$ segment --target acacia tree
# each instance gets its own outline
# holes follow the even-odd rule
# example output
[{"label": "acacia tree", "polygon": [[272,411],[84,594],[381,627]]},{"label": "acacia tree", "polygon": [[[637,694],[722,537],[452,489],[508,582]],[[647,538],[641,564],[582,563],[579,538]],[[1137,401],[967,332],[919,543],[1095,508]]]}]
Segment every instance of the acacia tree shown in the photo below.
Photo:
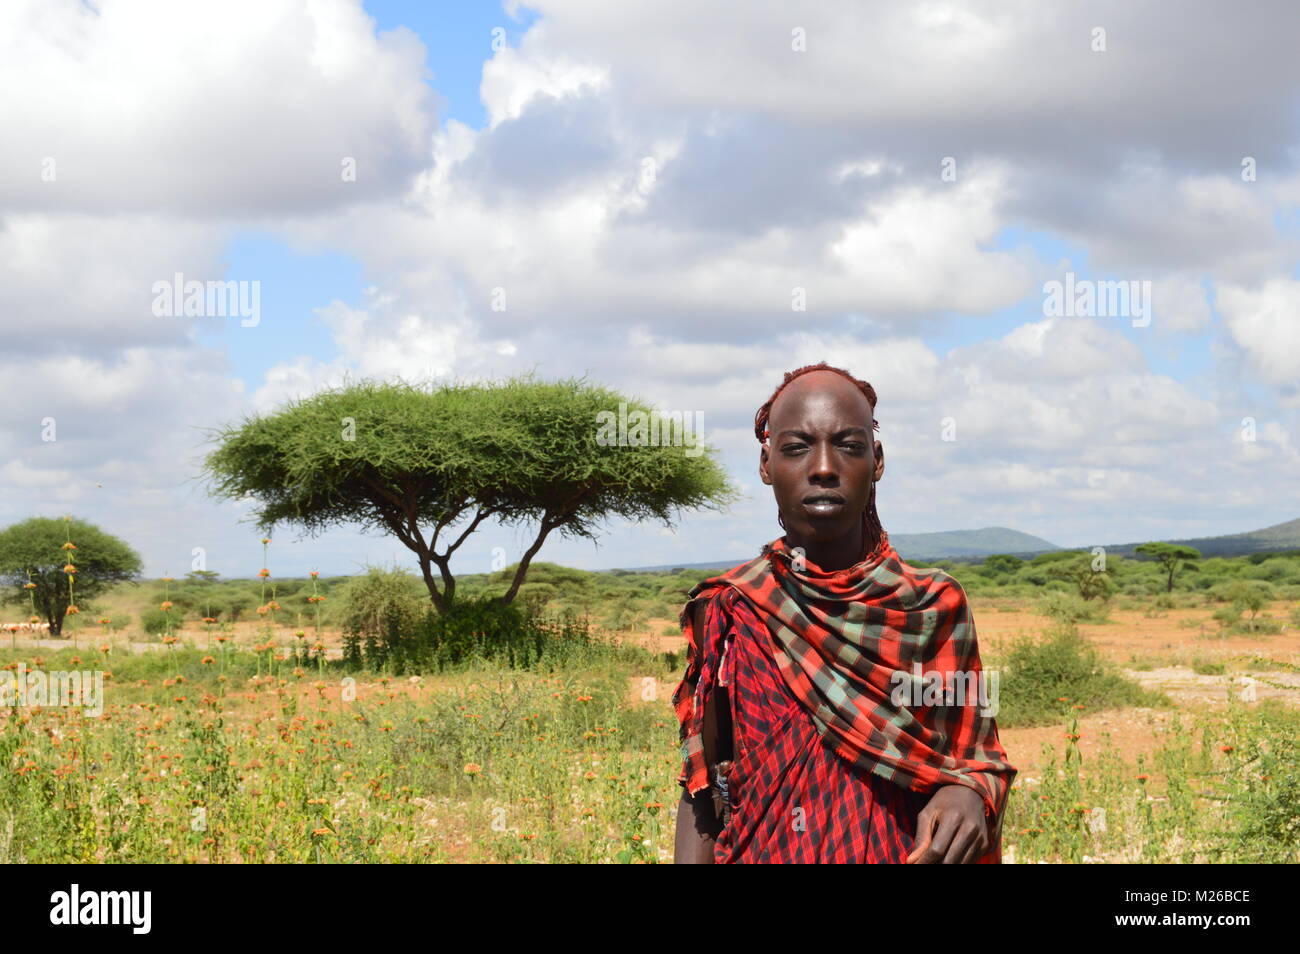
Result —
[{"label": "acacia tree", "polygon": [[1202,555],[1200,551],[1190,546],[1160,542],[1149,542],[1134,547],[1135,554],[1149,557],[1160,564],[1167,574],[1167,592],[1171,592],[1176,572],[1180,569],[1194,569],[1196,565],[1194,561],[1201,559]]},{"label": "acacia tree", "polygon": [[1096,558],[1072,551],[1060,554],[1052,554],[1046,569],[1047,576],[1064,581],[1077,588],[1080,597],[1086,601],[1097,597],[1104,601],[1109,599],[1114,589],[1111,570],[1106,568],[1116,563],[1118,558],[1110,557],[1105,563],[1099,564]]},{"label": "acacia tree", "polygon": [[[89,609],[91,600],[115,583],[132,579],[142,571],[142,559],[128,544],[87,522],[71,518],[41,518],[37,517],[11,526],[0,532],[0,585],[6,588],[4,602],[28,606],[35,605],[37,615],[49,622],[51,636],[60,636],[70,606],[75,605],[79,612]],[[65,572],[68,566],[76,567],[74,573]],[[75,583],[69,587],[70,575]],[[64,548],[69,541],[73,548]]]},{"label": "acacia tree", "polygon": [[444,613],[456,595],[451,558],[474,531],[490,518],[508,526],[535,526],[535,536],[520,558],[509,589],[498,598],[503,605],[514,599],[533,559],[551,533],[595,540],[597,524],[608,518],[659,519],[671,527],[674,514],[687,509],[719,509],[737,497],[711,449],[663,443],[611,443],[601,438],[601,418],[626,406],[629,421],[635,412],[651,413],[649,406],[579,379],[540,383],[527,376],[497,383],[449,384],[432,388],[368,381],[325,391],[212,433],[217,448],[206,456],[204,470],[215,497],[256,501],[253,517],[264,532],[280,524],[302,527],[310,536],[336,525],[354,524],[390,533],[415,554],[433,605]]}]

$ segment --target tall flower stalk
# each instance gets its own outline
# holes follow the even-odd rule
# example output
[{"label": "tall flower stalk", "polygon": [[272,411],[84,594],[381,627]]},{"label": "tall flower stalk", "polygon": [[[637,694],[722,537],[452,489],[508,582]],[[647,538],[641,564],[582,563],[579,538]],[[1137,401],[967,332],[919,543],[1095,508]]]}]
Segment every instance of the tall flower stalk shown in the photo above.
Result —
[{"label": "tall flower stalk", "polygon": [[319,593],[318,582],[319,571],[314,570],[309,573],[312,581],[312,594],[307,601],[313,605],[315,613],[315,644],[312,648],[317,657],[318,671],[323,673],[325,658],[322,631],[321,604],[326,598]]},{"label": "tall flower stalk", "polygon": [[255,647],[258,657],[258,675],[261,676],[261,664],[263,652],[267,654],[267,667],[268,675],[274,675],[273,635],[274,631],[274,611],[280,608],[275,599],[275,584],[271,585],[270,599],[267,598],[267,582],[271,574],[266,565],[269,561],[269,550],[270,538],[262,538],[264,566],[258,571],[261,582],[261,602],[258,611],[264,622],[261,628],[262,643]]},{"label": "tall flower stalk", "polygon": [[173,634],[171,610],[174,605],[170,599],[170,584],[173,578],[165,576],[161,578],[164,583],[164,601],[159,605],[164,615],[164,628],[163,643],[168,647],[168,651],[173,662],[173,671],[178,670],[174,655],[174,647],[178,638]]},{"label": "tall flower stalk", "polygon": [[[32,579],[32,571],[27,569],[28,581],[23,587],[28,591],[31,611],[29,618],[29,622],[34,623],[40,623],[40,618],[35,607],[35,592],[37,585]],[[16,627],[11,630],[11,648],[16,651]]]},{"label": "tall flower stalk", "polygon": [[[65,612],[65,616],[76,615],[79,611],[75,600],[74,585],[76,570],[74,553],[77,548],[70,538],[70,526],[67,530],[67,539],[61,548],[66,554],[67,562],[63,568],[68,580],[69,604]],[[76,628],[73,626],[73,633],[74,649],[77,648],[77,637]],[[65,523],[70,523],[70,516],[65,516]]]}]

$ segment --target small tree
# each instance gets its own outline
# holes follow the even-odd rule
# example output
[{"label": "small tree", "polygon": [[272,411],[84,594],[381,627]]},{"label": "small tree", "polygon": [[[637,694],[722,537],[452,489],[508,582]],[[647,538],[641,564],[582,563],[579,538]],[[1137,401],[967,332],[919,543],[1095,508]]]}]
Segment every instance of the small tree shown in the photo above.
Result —
[{"label": "small tree", "polygon": [[450,385],[427,389],[403,383],[365,383],[329,390],[214,433],[218,447],[205,460],[214,496],[259,501],[253,517],[266,532],[281,522],[300,526],[312,534],[334,525],[353,523],[392,534],[415,554],[429,597],[440,613],[450,606],[456,586],[451,557],[485,520],[494,519],[506,525],[535,525],[535,538],[521,556],[501,603],[514,599],[532,560],[552,532],[594,540],[598,523],[607,518],[670,520],[677,510],[719,507],[736,497],[712,451],[702,446],[639,439],[609,442],[605,423],[614,414],[629,422],[653,415],[652,409],[615,392],[573,379],[549,384],[519,377],[501,383]]},{"label": "small tree", "polygon": [[1069,557],[1058,557],[1047,564],[1046,573],[1048,577],[1062,580],[1074,586],[1082,599],[1086,601],[1095,598],[1106,600],[1111,596],[1114,586],[1108,569],[1099,569],[1096,564],[1097,558],[1082,554],[1074,554]]},{"label": "small tree", "polygon": [[1246,628],[1253,631],[1258,627],[1257,617],[1274,595],[1273,587],[1268,582],[1261,580],[1236,580],[1229,586],[1228,595],[1234,608],[1239,616],[1242,611],[1248,612],[1249,616],[1246,622]]},{"label": "small tree", "polygon": [[69,517],[62,519],[37,517],[11,526],[0,532],[0,584],[8,590],[3,602],[30,606],[34,603],[37,615],[48,621],[51,636],[61,636],[65,619],[73,605],[80,612],[89,610],[93,599],[113,584],[132,579],[142,571],[142,559],[129,545],[92,524]]},{"label": "small tree", "polygon": [[1194,561],[1201,559],[1202,555],[1199,550],[1189,546],[1160,542],[1152,542],[1139,545],[1134,549],[1135,554],[1148,557],[1158,562],[1167,574],[1167,592],[1171,592],[1176,572],[1180,569],[1194,569],[1196,565]]}]

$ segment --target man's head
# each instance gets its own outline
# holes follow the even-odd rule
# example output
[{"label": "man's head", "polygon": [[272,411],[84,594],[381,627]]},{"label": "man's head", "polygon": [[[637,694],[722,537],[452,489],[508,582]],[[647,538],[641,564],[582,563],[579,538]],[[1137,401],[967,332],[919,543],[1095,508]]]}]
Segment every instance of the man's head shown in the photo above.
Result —
[{"label": "man's head", "polygon": [[788,372],[782,385],[756,415],[755,430],[760,440],[768,439],[760,453],[759,472],[764,483],[772,485],[782,524],[792,545],[814,549],[850,542],[861,529],[878,538],[880,528],[874,505],[874,485],[884,472],[883,448],[874,438],[875,389],[841,369],[831,368],[823,363]]}]

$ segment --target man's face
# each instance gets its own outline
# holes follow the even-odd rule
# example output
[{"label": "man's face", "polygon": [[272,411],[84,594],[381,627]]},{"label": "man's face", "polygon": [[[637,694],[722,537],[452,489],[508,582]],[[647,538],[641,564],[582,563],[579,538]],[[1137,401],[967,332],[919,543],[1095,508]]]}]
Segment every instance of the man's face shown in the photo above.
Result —
[{"label": "man's face", "polygon": [[838,542],[859,528],[874,480],[880,479],[884,466],[883,451],[872,430],[872,409],[864,394],[845,378],[832,372],[816,371],[798,377],[783,390],[771,408],[768,424],[769,442],[760,452],[760,478],[771,486],[791,542],[797,545]]}]

